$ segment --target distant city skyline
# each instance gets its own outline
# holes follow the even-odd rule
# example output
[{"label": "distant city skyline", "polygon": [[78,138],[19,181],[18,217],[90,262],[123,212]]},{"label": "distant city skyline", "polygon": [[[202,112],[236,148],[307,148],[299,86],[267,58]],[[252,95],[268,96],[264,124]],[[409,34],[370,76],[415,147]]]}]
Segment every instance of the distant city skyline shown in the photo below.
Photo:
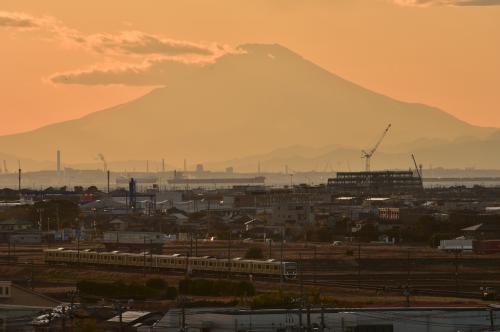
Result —
[{"label": "distant city skyline", "polygon": [[236,47],[247,42],[277,43],[294,50],[309,60],[338,75],[372,90],[400,100],[422,103],[437,107],[465,121],[475,125],[500,127],[500,95],[497,90],[500,85],[500,26],[498,1],[452,0],[370,0],[258,1],[222,0],[211,2],[197,0],[144,3],[112,0],[104,3],[94,0],[73,2],[71,9],[55,1],[4,0],[0,9],[0,37],[3,42],[0,85],[2,90],[0,135],[19,133],[53,123],[74,119],[99,110],[132,100],[165,83],[147,79],[136,81],[94,81],[83,84],[67,84],[71,75],[102,69],[114,71],[149,68],[163,61],[207,61],[229,52],[237,52]]}]

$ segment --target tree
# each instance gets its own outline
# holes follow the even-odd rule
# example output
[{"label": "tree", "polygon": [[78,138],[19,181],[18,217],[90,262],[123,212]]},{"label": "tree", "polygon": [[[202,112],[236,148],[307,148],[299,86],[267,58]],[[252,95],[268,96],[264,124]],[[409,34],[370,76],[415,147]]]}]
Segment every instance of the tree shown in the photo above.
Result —
[{"label": "tree", "polygon": [[348,236],[350,233],[351,224],[351,220],[347,218],[343,218],[342,220],[338,220],[335,224],[333,229],[333,233],[336,235],[341,236]]},{"label": "tree", "polygon": [[53,229],[58,221],[60,222],[59,227],[66,227],[71,226],[79,215],[80,211],[78,204],[68,199],[58,198],[57,199],[53,199],[41,201],[35,203],[32,208],[32,220],[38,220],[41,214],[43,224],[46,225],[49,218],[51,221],[51,228]]},{"label": "tree", "polygon": [[151,278],[153,279],[148,279],[146,282],[146,286],[153,289],[162,290],[167,288],[168,286],[167,282],[163,279],[159,278]]},{"label": "tree", "polygon": [[358,237],[363,241],[374,241],[378,240],[379,234],[379,232],[376,226],[373,222],[370,222],[366,224],[357,232]]},{"label": "tree", "polygon": [[244,257],[247,259],[263,259],[264,257],[264,255],[262,249],[259,247],[250,247],[246,252]]}]

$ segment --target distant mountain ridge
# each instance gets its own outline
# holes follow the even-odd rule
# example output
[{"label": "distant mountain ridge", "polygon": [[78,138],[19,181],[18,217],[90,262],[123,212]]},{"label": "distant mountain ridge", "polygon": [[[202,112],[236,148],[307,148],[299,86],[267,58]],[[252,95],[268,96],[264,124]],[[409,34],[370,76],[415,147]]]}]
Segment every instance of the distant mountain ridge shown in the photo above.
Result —
[{"label": "distant mountain ridge", "polygon": [[[82,118],[51,125],[25,133],[0,137],[0,152],[38,160],[52,160],[57,149],[62,149],[65,163],[87,163],[92,161],[98,153],[102,153],[110,160],[159,160],[164,157],[170,164],[180,165],[185,157],[188,161],[222,165],[221,160],[234,160],[293,145],[304,147],[300,158],[316,158],[306,151],[332,145],[354,151],[372,146],[388,123],[392,123],[392,128],[381,148],[381,154],[408,154],[415,151],[405,151],[406,146],[429,152],[429,160],[434,152],[439,158],[444,153],[433,150],[437,141],[445,149],[461,149],[459,141],[463,139],[465,146],[479,158],[478,146],[488,145],[500,135],[494,128],[483,128],[470,125],[438,109],[420,104],[401,102],[366,89],[339,77],[306,60],[297,54],[279,45],[246,44],[239,47],[243,52],[222,56],[214,64],[189,70],[189,76],[178,72],[172,73],[171,82],[165,87],[156,89],[133,101],[91,114]],[[447,154],[458,166],[471,164],[470,157],[453,155]],[[494,162],[490,157],[484,156],[486,164]],[[381,157],[379,166],[387,166]]]}]

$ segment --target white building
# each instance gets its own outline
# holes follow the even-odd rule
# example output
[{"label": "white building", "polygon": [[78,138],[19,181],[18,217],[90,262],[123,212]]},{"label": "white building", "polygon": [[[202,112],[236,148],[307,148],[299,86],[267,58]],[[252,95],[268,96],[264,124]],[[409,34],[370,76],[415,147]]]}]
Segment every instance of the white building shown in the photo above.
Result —
[{"label": "white building", "polygon": [[[253,311],[249,310],[225,309],[186,309],[184,314],[186,331],[200,332],[225,331],[237,332],[250,331],[257,332],[262,331],[280,331],[284,332],[299,331],[299,322],[301,321],[305,328],[309,320],[312,331],[349,332],[430,332],[487,331],[490,327],[490,311],[488,307],[480,308],[475,307],[435,308],[425,307],[427,308],[385,308],[363,309],[311,309],[309,315],[306,310],[301,310],[302,320],[299,316],[299,310],[286,310],[282,309]],[[154,325],[143,329],[139,328],[138,331],[173,332],[181,331],[183,316],[181,309],[170,310],[170,311]],[[494,323],[497,314],[494,310],[492,314]]]}]

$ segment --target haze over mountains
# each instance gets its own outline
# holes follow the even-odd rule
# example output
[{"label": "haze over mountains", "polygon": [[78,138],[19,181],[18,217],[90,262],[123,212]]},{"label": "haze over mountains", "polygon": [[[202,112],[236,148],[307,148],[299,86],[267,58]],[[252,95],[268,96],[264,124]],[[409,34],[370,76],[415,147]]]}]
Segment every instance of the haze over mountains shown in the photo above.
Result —
[{"label": "haze over mountains", "polygon": [[43,161],[54,159],[56,149],[62,149],[65,164],[79,164],[93,162],[98,153],[104,154],[108,160],[159,160],[164,157],[168,163],[179,167],[185,157],[192,163],[201,162],[219,169],[233,165],[237,171],[255,171],[259,159],[268,170],[281,170],[284,163],[297,170],[348,169],[361,169],[360,149],[371,148],[389,122],[393,126],[373,162],[373,168],[407,168],[410,164],[409,154],[415,153],[419,161],[426,166],[500,168],[500,156],[496,151],[500,141],[500,133],[497,129],[472,126],[438,109],[420,104],[401,102],[368,90],[326,71],[282,46],[251,44],[240,46],[241,52],[222,56],[213,64],[172,71],[167,85],[131,102],[94,113],[80,119],[50,125],[31,132],[0,137],[0,152],[24,159]]}]

